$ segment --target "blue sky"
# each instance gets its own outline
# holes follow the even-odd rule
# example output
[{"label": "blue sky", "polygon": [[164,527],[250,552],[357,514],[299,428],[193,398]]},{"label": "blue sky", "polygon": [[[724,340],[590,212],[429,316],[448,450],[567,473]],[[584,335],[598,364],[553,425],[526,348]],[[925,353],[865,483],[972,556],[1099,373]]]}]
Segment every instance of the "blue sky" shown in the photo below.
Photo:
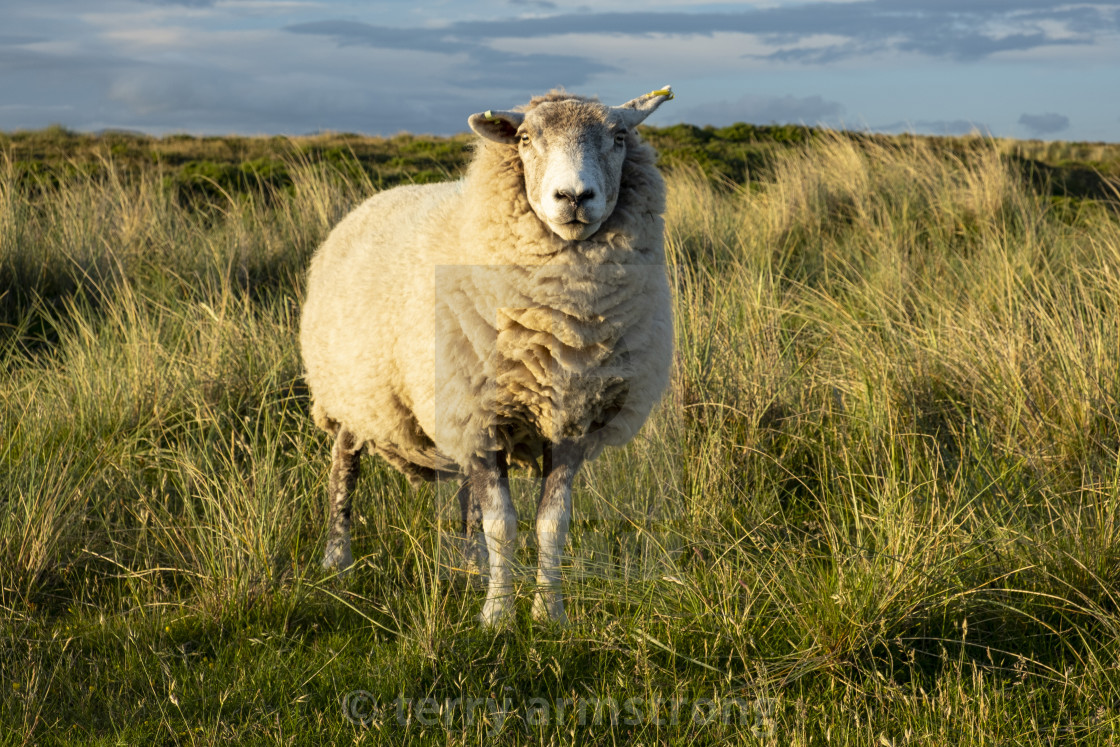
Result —
[{"label": "blue sky", "polygon": [[467,117],[478,110],[509,108],[555,86],[618,103],[670,83],[679,97],[651,117],[650,124],[710,124],[792,122],[888,132],[963,133],[975,129],[1006,137],[1120,141],[1120,0],[1066,4],[1033,0],[861,0],[714,2],[597,0],[593,8],[542,0],[4,0],[0,30],[0,130],[36,128],[56,123],[85,132],[118,127],[153,132],[292,134],[331,130],[384,134],[406,131],[446,134],[465,131]]}]

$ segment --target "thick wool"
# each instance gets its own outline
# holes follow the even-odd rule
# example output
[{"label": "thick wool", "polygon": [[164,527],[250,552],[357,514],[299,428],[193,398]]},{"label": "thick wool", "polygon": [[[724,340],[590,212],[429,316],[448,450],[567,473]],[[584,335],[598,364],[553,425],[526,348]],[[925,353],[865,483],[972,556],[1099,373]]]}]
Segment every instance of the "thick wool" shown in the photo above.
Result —
[{"label": "thick wool", "polygon": [[[651,148],[630,131],[617,206],[595,234],[583,241],[566,241],[555,235],[530,207],[518,148],[480,139],[465,177],[455,183],[400,187],[375,195],[353,211],[333,230],[312,261],[301,327],[301,342],[315,423],[333,434],[343,425],[358,441],[415,480],[457,474],[475,456],[502,449],[516,461],[535,461],[545,441],[579,440],[591,459],[605,446],[625,444],[638,431],[668,383],[672,352],[672,320],[663,244],[664,185]],[[544,102],[573,97],[554,94],[531,101],[525,112]]]}]

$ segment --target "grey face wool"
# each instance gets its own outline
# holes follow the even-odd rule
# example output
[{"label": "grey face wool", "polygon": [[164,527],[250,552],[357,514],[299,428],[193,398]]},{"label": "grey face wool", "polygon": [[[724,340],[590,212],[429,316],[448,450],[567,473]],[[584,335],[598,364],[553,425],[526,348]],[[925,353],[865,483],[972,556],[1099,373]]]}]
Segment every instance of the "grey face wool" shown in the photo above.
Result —
[{"label": "grey face wool", "polygon": [[517,526],[507,478],[509,465],[542,462],[542,489],[536,522],[540,564],[534,615],[563,619],[559,563],[569,524],[572,481],[582,462],[595,457],[604,446],[625,444],[637,432],[667,385],[672,354],[672,318],[663,247],[664,186],[651,148],[639,138],[635,127],[673,94],[666,87],[616,108],[558,91],[543,95],[516,111],[489,111],[470,116],[470,127],[482,137],[464,179],[454,183],[400,187],[375,195],[350,213],[332,232],[312,260],[301,324],[301,342],[315,423],[335,436],[330,482],[331,520],[324,565],[343,570],[352,564],[349,535],[350,499],[362,450],[378,454],[416,481],[462,475],[459,495],[468,545],[490,580],[481,622],[496,625],[512,608],[511,561]]}]

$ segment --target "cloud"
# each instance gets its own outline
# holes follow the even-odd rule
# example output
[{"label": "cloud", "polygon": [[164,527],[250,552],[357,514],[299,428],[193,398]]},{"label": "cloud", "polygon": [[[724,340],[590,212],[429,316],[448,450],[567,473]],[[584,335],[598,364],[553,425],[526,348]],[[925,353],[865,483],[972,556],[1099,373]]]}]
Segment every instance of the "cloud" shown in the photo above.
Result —
[{"label": "cloud", "polygon": [[134,0],[137,2],[148,5],[172,5],[197,8],[212,7],[216,0]]},{"label": "cloud", "polygon": [[[996,119],[992,111],[1029,110],[1039,98],[1029,83],[1023,93],[1007,91],[1006,106],[976,96],[976,87],[1002,85],[975,74],[982,67],[938,65],[942,60],[981,61],[993,55],[1047,61],[1072,60],[1089,73],[1069,83],[1087,88],[1112,69],[1120,26],[1120,0],[1053,3],[1049,0],[853,0],[845,2],[656,0],[656,7],[631,12],[621,0],[606,0],[611,11],[597,12],[552,0],[486,0],[465,10],[445,0],[369,3],[338,0],[107,0],[94,4],[77,0],[7,1],[0,37],[0,129],[43,126],[56,120],[76,129],[123,127],[156,132],[304,132],[327,128],[386,133],[402,130],[448,133],[464,131],[466,114],[488,108],[507,108],[559,84],[621,102],[649,83],[676,83],[682,119],[699,123],[794,122],[839,124],[840,117],[893,121],[908,112],[958,112]],[[894,124],[893,128],[955,133],[972,131],[974,121],[932,119]],[[1030,79],[1024,68],[1007,67],[992,74],[1001,81]],[[1078,137],[1088,122],[1113,116],[1072,112]],[[903,57],[916,82],[900,83],[893,67]],[[763,83],[745,73],[761,66],[774,74]],[[863,69],[855,73],[836,64],[857,59]],[[1112,121],[1097,137],[1115,137]],[[659,116],[676,117],[678,112],[666,106]]]},{"label": "cloud", "polygon": [[1057,113],[1031,114],[1023,113],[1018,119],[1018,123],[1026,127],[1031,134],[1037,137],[1055,134],[1068,129],[1070,125],[1069,117]]},{"label": "cloud", "polygon": [[734,101],[720,101],[693,107],[684,112],[683,120],[700,125],[707,124],[721,126],[737,122],[749,122],[758,124],[779,123],[800,123],[815,125],[828,120],[835,121],[843,114],[844,108],[840,103],[826,100],[818,95],[804,97],[746,95]]},{"label": "cloud", "polygon": [[899,133],[899,132],[918,133],[937,135],[966,135],[975,132],[988,133],[991,129],[983,123],[964,119],[954,119],[952,120],[931,120],[901,121],[871,128],[875,131]]},{"label": "cloud", "polygon": [[996,36],[980,33],[951,33],[941,34],[931,33],[913,38],[898,45],[898,50],[916,52],[931,56],[946,56],[965,61],[977,60],[1000,52],[1028,50],[1051,45],[1070,45],[1083,43],[1084,40],[1073,38],[1058,38],[1043,32],[1036,32]]},{"label": "cloud", "polygon": [[[709,5],[701,12],[624,11],[593,12],[570,9],[559,13],[451,21],[437,26],[393,26],[346,20],[316,20],[286,25],[288,33],[324,37],[340,47],[408,50],[454,61],[441,81],[469,92],[507,88],[510,101],[561,84],[576,88],[605,73],[624,73],[620,56],[611,54],[611,39],[648,42],[669,37],[677,39],[742,35],[744,49],[750,44],[768,47],[763,54],[739,54],[794,65],[825,66],[855,58],[904,54],[974,63],[994,55],[1077,45],[1092,46],[1118,28],[1120,0],[1105,0],[1089,5],[1057,6],[1047,0],[861,0],[852,2],[816,2],[725,10]],[[712,103],[686,111],[684,117],[700,122],[836,122],[845,111],[842,105],[818,96],[750,97]],[[930,133],[957,134],[985,126],[966,120],[926,120],[893,124],[901,130],[917,126]],[[541,8],[553,0],[504,0],[506,5]],[[581,53],[563,40],[584,38]],[[586,39],[603,40],[602,45],[587,46]]]},{"label": "cloud", "polygon": [[[1003,52],[1028,50],[1054,45],[1091,44],[1099,35],[1116,30],[1118,0],[1104,0],[1088,6],[1063,7],[1039,0],[948,0],[866,0],[859,2],[820,2],[752,9],[738,12],[634,12],[568,13],[548,16],[455,22],[439,30],[439,37],[448,40],[471,39],[474,43],[505,38],[521,39],[573,34],[640,35],[708,35],[725,32],[755,35],[779,49],[767,57],[777,60],[823,64],[840,58],[891,50],[962,60],[975,60]],[[805,47],[799,42],[820,34],[844,40],[823,48]]]},{"label": "cloud", "polygon": [[553,88],[561,84],[576,86],[583,84],[593,75],[616,72],[616,68],[597,59],[568,55],[546,54],[525,54],[494,49],[455,32],[454,25],[450,28],[394,28],[349,21],[320,21],[287,25],[286,30],[294,33],[327,36],[341,46],[361,45],[381,49],[403,49],[442,55],[463,55],[466,64],[456,65],[446,82],[460,87],[473,88],[511,87],[517,90],[534,91]]},{"label": "cloud", "polygon": [[296,46],[291,35],[279,30],[189,32],[183,45],[169,55],[168,48],[122,44],[118,40],[127,27],[115,27],[99,35],[32,48],[0,45],[0,130],[44,127],[54,121],[85,132],[109,128],[130,128],[148,132],[243,133],[303,133],[327,129],[388,134],[399,131],[450,133],[464,131],[469,113],[515,103],[497,95],[508,93],[498,86],[491,91],[447,84],[463,65],[454,55],[429,55],[410,51],[353,46],[340,49],[328,39],[309,38]]},{"label": "cloud", "polygon": [[28,35],[14,34],[0,34],[0,46],[17,46],[31,44],[47,40],[45,37]]},{"label": "cloud", "polygon": [[393,85],[373,91],[360,87],[359,82],[348,78],[323,79],[320,75],[293,73],[261,86],[262,76],[252,73],[227,73],[219,77],[202,69],[170,69],[150,68],[126,73],[114,79],[104,97],[116,108],[115,126],[131,126],[147,131],[260,132],[298,134],[328,129],[361,132],[453,132],[465,130],[467,114],[485,107],[463,95],[447,94],[436,100],[424,90],[407,91],[405,85]]}]

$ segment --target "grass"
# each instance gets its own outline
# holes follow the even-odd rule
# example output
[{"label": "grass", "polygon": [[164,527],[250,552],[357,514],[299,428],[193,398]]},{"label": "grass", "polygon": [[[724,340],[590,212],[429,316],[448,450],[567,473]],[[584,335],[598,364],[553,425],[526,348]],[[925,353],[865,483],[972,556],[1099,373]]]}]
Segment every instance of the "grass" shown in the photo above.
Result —
[{"label": "grass", "polygon": [[[37,189],[84,177],[106,178],[108,170],[128,180],[156,169],[163,187],[183,203],[208,204],[237,193],[256,192],[259,197],[292,190],[291,165],[309,161],[327,164],[348,179],[382,189],[405,183],[425,183],[452,178],[464,169],[470,154],[470,135],[439,137],[401,133],[389,138],[330,132],[295,137],[193,136],[184,134],[155,137],[128,131],[109,131],[99,134],[77,133],[56,125],[42,130],[0,133],[0,148],[14,163],[15,177],[22,187]],[[722,128],[681,124],[664,127],[641,126],[642,135],[657,148],[664,168],[699,168],[710,178],[743,184],[769,181],[775,161],[785,152],[831,136],[830,132],[796,125],[757,125],[738,123]],[[1120,177],[1120,145],[1109,143],[990,140],[974,137],[898,137],[850,132],[843,135],[858,143],[885,145],[916,140],[964,158],[976,148],[996,150],[1040,190],[1075,198],[1114,198],[1108,180]]]},{"label": "grass", "polygon": [[[527,582],[514,624],[498,634],[477,629],[481,590],[453,568],[453,485],[413,489],[383,464],[367,462],[355,508],[355,574],[339,580],[319,570],[329,444],[311,425],[295,339],[304,268],[329,227],[379,184],[371,172],[289,147],[245,156],[283,164],[284,182],[209,182],[186,200],[163,163],[98,151],[60,175],[31,170],[9,150],[0,179],[0,744],[441,742],[710,744],[1115,744],[1120,715],[1120,227],[1115,201],[1053,196],[1047,184],[1025,178],[1005,143],[816,135],[773,149],[750,182],[721,178],[682,156],[672,164],[667,225],[679,355],[672,388],[650,424],[630,447],[605,454],[581,476],[566,571],[571,627],[540,626],[528,619]],[[515,481],[521,517],[533,515],[527,481]],[[526,581],[534,558],[531,543],[521,554]]]}]

